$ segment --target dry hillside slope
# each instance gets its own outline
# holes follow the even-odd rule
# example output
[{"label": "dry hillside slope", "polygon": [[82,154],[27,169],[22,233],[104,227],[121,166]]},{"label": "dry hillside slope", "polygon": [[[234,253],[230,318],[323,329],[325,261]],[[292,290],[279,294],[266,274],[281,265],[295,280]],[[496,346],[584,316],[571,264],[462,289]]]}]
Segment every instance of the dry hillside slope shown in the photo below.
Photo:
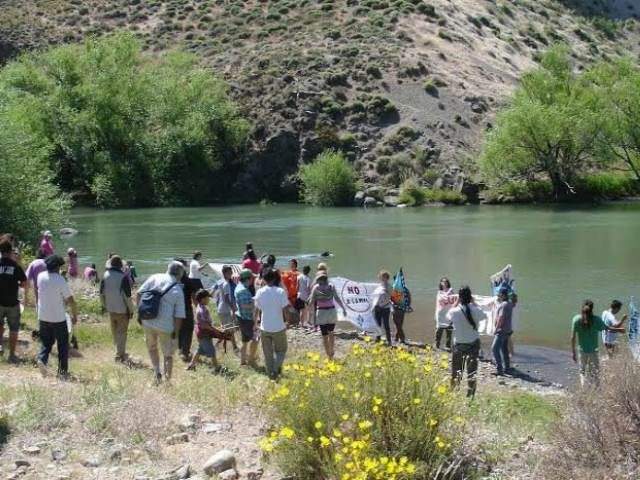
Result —
[{"label": "dry hillside slope", "polygon": [[[176,0],[160,1],[124,0],[4,0],[0,16],[0,62],[23,51],[120,30],[131,30],[143,38],[148,48],[158,53],[177,46],[192,51],[229,82],[233,94],[253,124],[251,166],[239,181],[248,201],[268,193],[273,200],[291,199],[297,194],[292,175],[300,162],[309,161],[327,147],[345,150],[367,182],[396,187],[407,177],[418,176],[426,183],[471,190],[468,185],[483,131],[491,124],[494,113],[516,84],[521,73],[535,64],[536,55],[555,42],[569,43],[580,66],[597,59],[638,53],[639,30],[635,18],[640,10],[631,0],[590,1],[522,0],[300,0]],[[609,17],[620,19],[616,24]]]}]

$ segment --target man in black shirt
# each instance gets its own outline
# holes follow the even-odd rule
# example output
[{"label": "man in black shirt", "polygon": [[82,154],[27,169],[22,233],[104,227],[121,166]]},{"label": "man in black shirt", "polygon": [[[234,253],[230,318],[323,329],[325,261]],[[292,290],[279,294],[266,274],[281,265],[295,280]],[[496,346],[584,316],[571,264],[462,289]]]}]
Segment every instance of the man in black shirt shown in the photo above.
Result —
[{"label": "man in black shirt", "polygon": [[24,271],[20,265],[12,258],[13,248],[11,243],[8,239],[4,238],[0,242],[0,355],[3,354],[2,338],[3,338],[5,319],[9,327],[9,362],[16,362],[17,358],[15,354],[20,324],[20,306],[18,298],[19,286],[25,287],[27,278]]},{"label": "man in black shirt", "polygon": [[178,346],[182,360],[186,362],[191,362],[191,350],[194,328],[194,322],[193,301],[195,297],[195,293],[201,288],[201,282],[195,279],[189,278],[188,272],[189,270],[185,259],[181,258],[174,259],[184,265],[185,269],[185,273],[180,281],[183,285],[183,289],[185,302],[185,310],[186,316],[182,323],[181,327],[178,333]]}]

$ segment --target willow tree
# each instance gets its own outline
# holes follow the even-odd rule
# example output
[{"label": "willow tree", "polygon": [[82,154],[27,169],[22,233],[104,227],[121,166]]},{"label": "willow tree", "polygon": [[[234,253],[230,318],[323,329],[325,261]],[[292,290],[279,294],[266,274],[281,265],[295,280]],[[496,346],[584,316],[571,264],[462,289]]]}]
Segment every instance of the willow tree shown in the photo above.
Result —
[{"label": "willow tree", "polygon": [[601,124],[601,117],[597,113],[596,95],[574,72],[567,49],[561,46],[556,46],[548,51],[542,58],[538,68],[526,73],[508,105],[498,116],[494,129],[487,134],[480,162],[483,173],[490,185],[513,180],[532,180],[545,176],[550,180],[555,198],[564,198],[574,193],[573,186],[580,173],[591,166],[593,159],[592,153]]}]

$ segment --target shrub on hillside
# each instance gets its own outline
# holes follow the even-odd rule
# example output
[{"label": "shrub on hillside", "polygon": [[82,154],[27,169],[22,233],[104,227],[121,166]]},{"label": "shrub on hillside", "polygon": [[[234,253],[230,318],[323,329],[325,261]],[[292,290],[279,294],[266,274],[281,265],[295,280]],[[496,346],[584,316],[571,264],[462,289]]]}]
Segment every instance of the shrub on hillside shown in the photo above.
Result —
[{"label": "shrub on hillside", "polygon": [[421,186],[415,178],[408,179],[401,185],[399,199],[400,202],[409,206],[418,206],[424,204],[427,198],[426,189],[422,185]]},{"label": "shrub on hillside", "polygon": [[[157,59],[142,51],[142,44],[131,35],[121,34],[97,40],[88,40],[82,45],[69,45],[23,56],[0,71],[0,91],[6,92],[0,99],[7,111],[29,135],[36,137],[47,151],[41,168],[53,167],[57,183],[66,191],[92,195],[105,206],[166,205],[205,203],[224,199],[229,178],[239,167],[240,152],[248,131],[247,125],[226,93],[225,84],[210,72],[198,67],[195,57],[175,51]],[[43,154],[35,147],[24,156],[42,158]]]},{"label": "shrub on hillside", "polygon": [[327,150],[318,156],[313,163],[301,166],[299,173],[303,186],[303,197],[306,202],[318,206],[345,206],[351,204],[356,190],[356,176],[352,165],[344,158],[343,154],[334,150]]},{"label": "shrub on hillside", "polygon": [[273,424],[269,434],[260,442],[263,450],[283,473],[302,480],[364,479],[457,478],[461,473],[455,459],[461,445],[464,408],[458,395],[450,391],[447,373],[449,363],[432,353],[419,358],[404,350],[389,349],[380,345],[366,347],[355,345],[342,361],[320,360],[320,354],[308,353],[306,360],[285,366],[285,380],[274,389],[269,401]]}]

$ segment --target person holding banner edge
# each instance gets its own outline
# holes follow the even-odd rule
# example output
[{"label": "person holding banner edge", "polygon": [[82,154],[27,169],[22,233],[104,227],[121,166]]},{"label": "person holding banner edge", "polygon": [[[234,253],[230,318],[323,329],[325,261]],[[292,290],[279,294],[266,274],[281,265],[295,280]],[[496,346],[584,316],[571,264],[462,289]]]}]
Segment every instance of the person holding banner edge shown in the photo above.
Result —
[{"label": "person holding banner edge", "polygon": [[[391,300],[391,288],[389,283],[390,277],[390,272],[383,270],[381,270],[378,275],[380,283],[373,293],[372,304],[374,308],[374,316],[379,328],[384,330],[388,347],[392,345],[390,325],[390,318],[392,305]],[[376,342],[380,341],[381,337],[377,335]]]},{"label": "person holding banner edge", "polygon": [[[436,313],[436,324],[435,347],[436,349],[440,349],[443,333],[446,332],[446,349],[451,351],[452,335],[452,327],[450,323],[447,319],[446,312],[442,308],[439,312],[437,308]],[[444,277],[439,281],[438,290],[439,296],[449,296],[452,292],[451,284],[448,278]]]},{"label": "person holding banner edge", "polygon": [[512,369],[510,365],[509,344],[509,339],[512,334],[512,322],[513,304],[508,300],[509,290],[507,287],[501,287],[499,291],[497,300],[498,304],[496,312],[495,334],[492,346],[492,350],[497,369],[496,374],[500,376],[506,373],[511,373]]}]

